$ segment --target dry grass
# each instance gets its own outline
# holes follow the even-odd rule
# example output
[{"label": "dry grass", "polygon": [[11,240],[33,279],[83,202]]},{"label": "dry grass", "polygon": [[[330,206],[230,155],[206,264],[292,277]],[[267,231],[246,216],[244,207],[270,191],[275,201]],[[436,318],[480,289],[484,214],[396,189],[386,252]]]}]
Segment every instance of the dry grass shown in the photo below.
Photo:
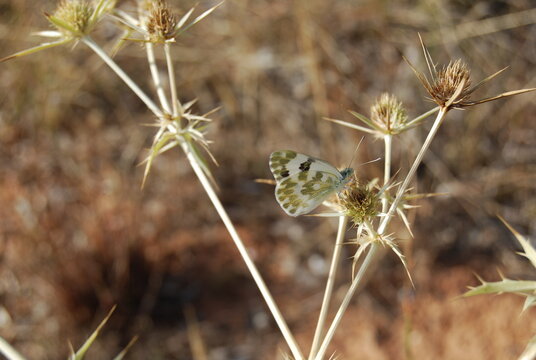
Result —
[{"label": "dry grass", "polygon": [[[191,358],[184,307],[193,304],[210,359],[273,359],[282,343],[277,328],[266,319],[265,307],[212,207],[185,162],[177,153],[158,157],[144,190],[140,190],[143,168],[135,166],[145,158],[153,130],[140,125],[151,121],[143,105],[86,48],[58,48],[0,65],[0,334],[31,359],[55,359],[68,354],[67,339],[78,345],[114,303],[119,305],[100,342],[89,352],[94,359],[113,355],[136,334],[141,336],[127,358]],[[376,2],[277,1],[229,1],[183,37],[174,50],[181,98],[200,98],[196,108],[200,114],[222,105],[209,138],[215,140],[212,150],[221,165],[213,171],[222,191],[221,198],[255,256],[289,322],[305,346],[312,335],[316,311],[320,303],[324,275],[315,270],[319,256],[329,255],[335,223],[306,218],[288,219],[277,206],[271,187],[253,182],[254,178],[269,178],[268,155],[273,150],[290,147],[345,166],[361,136],[321,120],[323,116],[353,120],[347,109],[364,113],[384,90],[398,95],[413,116],[430,107],[417,80],[400,55],[400,51],[421,69],[417,31],[439,45],[430,49],[434,58],[445,64],[452,57],[463,57],[478,80],[508,65],[510,69],[484,90],[489,96],[505,90],[536,86],[535,24],[503,29],[477,36],[462,36],[443,45],[436,35],[460,24],[530,10],[530,1],[496,2],[398,2],[395,7]],[[513,253],[516,243],[494,215],[498,213],[530,237],[535,237],[536,195],[535,95],[529,94],[480,106],[476,111],[452,112],[419,172],[419,192],[450,192],[450,196],[422,200],[413,227],[416,239],[405,248],[417,288],[412,293],[397,260],[387,255],[371,273],[366,290],[336,335],[333,346],[344,359],[403,358],[405,319],[414,324],[408,345],[415,358],[457,359],[462,346],[473,359],[514,358],[536,330],[533,311],[517,321],[521,299],[488,297],[450,301],[472,284],[471,271],[488,276],[498,266],[513,277],[528,278],[529,265]],[[55,8],[51,1],[0,0],[0,58],[35,43],[25,35],[45,24],[41,11]],[[137,44],[130,44],[115,57],[128,73],[148,75],[144,55]],[[360,148],[358,163],[374,158],[381,143],[367,142]],[[368,179],[381,175],[381,163],[358,167],[359,176]],[[404,137],[410,153],[425,132],[421,128]],[[406,155],[394,154],[394,168],[408,167]],[[111,35],[102,29],[98,39],[104,42]],[[349,275],[351,261],[347,261],[341,277]]]}]

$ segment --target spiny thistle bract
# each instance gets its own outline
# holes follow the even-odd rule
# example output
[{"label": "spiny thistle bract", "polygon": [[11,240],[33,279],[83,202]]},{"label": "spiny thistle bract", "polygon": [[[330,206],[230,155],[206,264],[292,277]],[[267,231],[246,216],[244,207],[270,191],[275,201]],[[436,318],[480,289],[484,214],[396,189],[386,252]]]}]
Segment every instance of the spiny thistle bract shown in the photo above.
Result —
[{"label": "spiny thistle bract", "polygon": [[51,23],[65,38],[78,38],[89,34],[105,13],[113,9],[115,5],[116,0],[101,0],[93,4],[85,0],[62,0],[56,9],[53,14],[44,14]]},{"label": "spiny thistle bract", "polygon": [[433,101],[441,108],[447,109],[461,109],[467,107],[472,106],[506,97],[536,90],[536,88],[523,89],[502,93],[498,95],[478,100],[471,100],[470,98],[473,93],[484,84],[506,70],[506,67],[489,76],[471,87],[471,76],[470,71],[465,63],[460,59],[451,62],[438,71],[435,64],[432,59],[421,38],[421,45],[430,75],[430,79],[423,73],[419,71],[405,58],[404,58],[428,93]]},{"label": "spiny thistle bract", "polygon": [[383,93],[373,106],[371,108],[371,116],[370,118],[376,129],[386,134],[397,134],[403,131],[407,128],[407,122],[408,118],[405,109],[400,101],[395,96],[388,93]]}]

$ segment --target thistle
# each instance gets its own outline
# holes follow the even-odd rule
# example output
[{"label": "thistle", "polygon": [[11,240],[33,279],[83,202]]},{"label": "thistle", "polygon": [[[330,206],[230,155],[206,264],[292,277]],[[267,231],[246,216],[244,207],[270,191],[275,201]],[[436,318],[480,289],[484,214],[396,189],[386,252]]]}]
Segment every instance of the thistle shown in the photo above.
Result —
[{"label": "thistle", "polygon": [[0,59],[0,63],[14,58],[31,54],[46,49],[82,39],[88,37],[105,14],[109,12],[114,8],[116,0],[99,0],[94,6],[89,2],[85,0],[62,0],[56,9],[52,14],[45,13],[45,18],[57,29],[37,32],[36,35],[44,37],[57,39],[56,41],[43,43],[39,45],[26,50],[21,51],[7,57]]},{"label": "thistle", "polygon": [[404,58],[428,93],[431,100],[435,102],[441,109],[462,109],[466,107],[472,106],[506,97],[536,90],[536,88],[523,89],[507,92],[494,96],[477,100],[471,100],[471,95],[483,85],[507,69],[506,67],[489,76],[471,87],[471,74],[466,64],[460,59],[449,62],[449,64],[438,70],[422,40],[419,35],[421,45],[430,75],[430,79],[423,73],[419,71],[404,57]]},{"label": "thistle", "polygon": [[357,226],[366,222],[372,222],[373,218],[377,216],[380,212],[380,197],[379,193],[374,191],[367,186],[360,185],[355,181],[350,187],[343,192],[340,198],[340,202],[344,212]]},{"label": "thistle", "polygon": [[211,13],[222,4],[222,2],[205,11],[191,22],[187,23],[195,9],[195,6],[180,18],[167,4],[165,0],[146,0],[141,3],[140,9],[141,15],[139,20],[133,18],[124,12],[118,11],[118,15],[117,19],[135,32],[143,37],[142,39],[138,38],[129,38],[125,40],[164,44],[175,42],[178,37],[192,26],[199,22]]}]

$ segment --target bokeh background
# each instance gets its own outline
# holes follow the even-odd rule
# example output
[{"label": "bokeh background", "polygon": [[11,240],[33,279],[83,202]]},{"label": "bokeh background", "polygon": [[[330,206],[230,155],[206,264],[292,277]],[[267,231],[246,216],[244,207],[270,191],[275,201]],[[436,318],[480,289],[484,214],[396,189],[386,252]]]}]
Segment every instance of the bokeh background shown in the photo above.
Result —
[{"label": "bokeh background", "polygon": [[[154,120],[141,102],[84,46],[57,48],[0,64],[0,334],[29,359],[66,359],[70,342],[77,348],[114,304],[118,307],[87,358],[110,359],[135,335],[140,336],[128,359],[203,359],[202,352],[212,359],[275,359],[286,349],[278,330],[222,224],[182,154],[177,149],[157,158],[145,188],[141,190],[142,166],[155,129],[144,125]],[[219,165],[212,168],[223,200],[303,349],[308,349],[315,328],[337,221],[309,217],[289,218],[279,209],[270,186],[253,180],[271,177],[267,158],[273,150],[290,148],[346,166],[363,134],[321,120],[324,116],[353,121],[348,108],[365,114],[381,92],[392,92],[404,102],[410,116],[417,116],[433,107],[402,55],[425,71],[417,33],[421,34],[436,62],[443,64],[460,57],[469,65],[475,82],[506,66],[510,68],[476,95],[492,95],[508,90],[536,86],[536,2],[527,0],[499,1],[419,1],[229,0],[178,40],[174,50],[181,100],[198,99],[195,109],[200,114],[219,106],[208,136]],[[524,299],[509,295],[457,299],[468,287],[478,285],[474,272],[489,280],[500,280],[499,270],[511,278],[534,279],[534,269],[517,254],[517,242],[494,215],[501,214],[519,231],[533,238],[536,232],[536,103],[532,93],[450,113],[418,174],[415,191],[449,194],[418,201],[419,208],[410,212],[414,240],[400,224],[394,225],[416,284],[412,289],[398,260],[387,250],[369,273],[365,287],[357,294],[329,350],[346,359],[512,359],[519,355],[536,330],[535,309],[520,314]],[[53,11],[56,1],[0,0],[0,58],[38,43],[30,32],[49,28],[42,11]],[[128,44],[114,57],[147,91],[152,92],[144,49],[137,43]],[[394,167],[404,175],[429,126],[430,121],[395,141]],[[368,180],[381,176],[382,162],[360,165],[381,156],[382,142],[366,136],[354,162],[359,177]],[[346,246],[336,287],[337,303],[342,298],[350,277],[352,245]],[[96,40],[109,49],[119,34],[110,20],[95,33]],[[170,1],[170,5],[185,13],[195,1]],[[133,12],[134,2],[120,0],[119,7]],[[198,13],[216,3],[201,0]]]}]

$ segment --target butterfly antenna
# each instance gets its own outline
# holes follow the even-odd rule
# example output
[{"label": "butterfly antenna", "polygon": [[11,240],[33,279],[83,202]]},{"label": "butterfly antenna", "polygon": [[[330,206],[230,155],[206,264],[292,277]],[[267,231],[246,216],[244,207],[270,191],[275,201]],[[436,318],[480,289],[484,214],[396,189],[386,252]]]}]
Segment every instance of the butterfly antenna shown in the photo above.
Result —
[{"label": "butterfly antenna", "polygon": [[359,166],[365,165],[379,161],[383,158],[379,157],[378,158],[359,164]]},{"label": "butterfly antenna", "polygon": [[347,168],[350,168],[356,156],[358,150],[360,146],[364,139],[364,136],[363,136],[357,145],[355,149],[351,159]]}]

